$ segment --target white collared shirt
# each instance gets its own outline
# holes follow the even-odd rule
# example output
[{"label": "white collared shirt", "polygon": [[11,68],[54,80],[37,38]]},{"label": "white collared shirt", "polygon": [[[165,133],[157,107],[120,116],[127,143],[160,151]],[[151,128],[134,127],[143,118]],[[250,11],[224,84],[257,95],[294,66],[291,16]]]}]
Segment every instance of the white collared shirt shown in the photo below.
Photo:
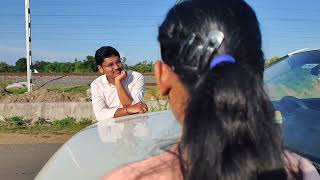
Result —
[{"label": "white collared shirt", "polygon": [[[123,107],[121,103],[115,86],[110,83],[107,79],[106,75],[102,75],[97,78],[91,83],[91,94],[93,111],[96,117],[96,120],[100,120],[114,117],[114,115],[118,108],[122,108]],[[143,97],[145,88],[143,75],[137,72],[133,71],[127,71],[127,75],[126,79],[122,80],[122,83],[129,96],[133,98],[132,104],[139,103],[137,102],[143,101]]]}]

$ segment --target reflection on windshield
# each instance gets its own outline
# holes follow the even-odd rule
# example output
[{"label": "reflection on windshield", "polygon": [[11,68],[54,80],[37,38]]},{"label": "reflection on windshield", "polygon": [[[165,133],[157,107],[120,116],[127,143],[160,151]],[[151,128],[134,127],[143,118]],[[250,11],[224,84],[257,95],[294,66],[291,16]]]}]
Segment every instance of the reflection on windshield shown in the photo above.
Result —
[{"label": "reflection on windshield", "polygon": [[299,98],[305,99],[306,98],[315,98],[320,97],[320,78],[316,76],[311,75],[310,73],[310,69],[296,68],[290,71],[275,78],[271,81],[269,81],[268,86],[268,91],[269,95],[272,100],[278,100],[285,96],[293,96]]},{"label": "reflection on windshield", "polygon": [[320,58],[313,58],[306,59],[302,55],[295,57],[290,57],[275,65],[268,68],[265,72],[265,82],[267,86],[267,91],[272,101],[273,100],[279,100],[285,96],[293,96],[297,98],[303,99],[312,98],[320,98],[320,81],[319,70]]},{"label": "reflection on windshield", "polygon": [[265,70],[264,78],[267,91],[276,111],[280,113],[283,120],[282,129],[284,143],[285,147],[308,156],[312,161],[320,162],[320,143],[319,139],[320,135],[320,78],[320,53],[319,49],[314,51],[309,51],[288,56],[278,63],[271,66]]}]

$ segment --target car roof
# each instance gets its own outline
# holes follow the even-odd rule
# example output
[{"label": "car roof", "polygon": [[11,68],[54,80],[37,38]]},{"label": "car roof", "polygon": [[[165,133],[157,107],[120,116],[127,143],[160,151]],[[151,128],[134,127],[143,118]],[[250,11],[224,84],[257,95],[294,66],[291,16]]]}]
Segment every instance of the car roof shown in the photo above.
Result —
[{"label": "car roof", "polygon": [[286,56],[291,56],[296,54],[301,53],[312,51],[320,51],[320,49],[312,49],[308,48],[304,48],[302,49],[288,53]]},{"label": "car roof", "polygon": [[311,52],[314,51],[320,51],[320,49],[318,49],[314,48],[316,49],[304,48],[302,49],[288,53],[288,54],[281,57],[279,59],[277,62],[273,63],[269,66],[268,65],[267,69],[279,63],[280,61],[281,63],[284,59],[288,59],[287,58],[298,54]]},{"label": "car roof", "polygon": [[171,111],[158,112],[134,115],[122,117],[114,119],[108,119],[100,121],[79,132],[65,143],[50,159],[38,174],[36,179],[46,180],[61,179],[99,179],[108,172],[116,168],[132,162],[142,160],[154,155],[158,154],[171,144],[176,143],[181,131],[179,124],[175,119]]}]

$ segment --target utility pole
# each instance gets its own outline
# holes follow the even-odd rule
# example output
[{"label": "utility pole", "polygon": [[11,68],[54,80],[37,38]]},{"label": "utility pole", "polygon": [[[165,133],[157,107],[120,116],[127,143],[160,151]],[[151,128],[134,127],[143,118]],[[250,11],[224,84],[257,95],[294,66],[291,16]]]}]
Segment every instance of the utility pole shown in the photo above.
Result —
[{"label": "utility pole", "polygon": [[32,61],[31,44],[31,23],[30,6],[30,0],[25,0],[25,19],[26,37],[26,52],[27,70],[27,84],[28,92],[31,92],[32,90],[32,72],[31,67]]}]

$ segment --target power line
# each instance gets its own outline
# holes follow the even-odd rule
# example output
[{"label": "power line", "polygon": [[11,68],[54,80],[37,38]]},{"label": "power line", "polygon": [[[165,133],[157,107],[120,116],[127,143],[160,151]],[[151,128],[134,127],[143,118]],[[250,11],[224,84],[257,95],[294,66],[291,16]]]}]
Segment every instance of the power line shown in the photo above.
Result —
[{"label": "power line", "polygon": [[[162,16],[122,16],[106,14],[34,14],[33,17],[52,17],[61,19],[62,18],[66,19],[71,18],[89,18],[93,17],[96,19],[118,20],[157,20],[163,18]],[[276,21],[281,22],[293,22],[316,23],[320,22],[320,19],[300,18],[266,18],[260,17],[262,18],[257,18],[260,20],[272,22]],[[8,15],[10,14],[3,14],[0,16],[24,16],[22,15],[14,14]]]},{"label": "power line", "polygon": [[[65,17],[70,17],[74,16],[76,17],[80,17],[87,16],[85,17],[107,16],[112,16],[110,17],[115,18],[114,16],[122,18],[158,18],[163,16],[149,16],[151,15],[145,16],[125,16],[114,14],[34,14],[31,16],[43,16],[50,17],[55,16],[60,17],[58,16]],[[0,15],[15,16],[25,16],[22,14],[0,14]]]},{"label": "power line", "polygon": [[[288,8],[277,7],[273,7],[268,10],[270,10],[285,11],[283,12],[294,11],[301,11],[305,12],[306,10],[307,9]],[[318,9],[308,9],[308,12],[320,12],[320,10]],[[264,9],[264,10],[267,8],[263,7],[256,7],[253,9]]]},{"label": "power line", "polygon": [[278,21],[289,22],[287,21],[294,22],[320,22],[320,19],[316,19],[302,18],[257,18],[259,19],[269,21]]},{"label": "power line", "polygon": [[[111,5],[130,6],[148,6],[165,5],[169,5],[165,3],[158,3],[162,1],[158,1],[150,2],[151,1],[145,2],[103,2],[99,1],[93,2],[92,1],[88,2],[58,2],[46,1],[48,2],[43,1],[39,1],[39,2],[33,4],[33,5],[37,5],[56,6],[62,6],[69,5],[73,6],[84,5],[88,6],[89,5],[94,5],[92,6],[98,5],[96,6],[106,5],[110,6]],[[5,4],[12,5],[10,4],[15,5],[20,4],[22,3],[14,2],[10,2]]]},{"label": "power line", "polygon": [[[290,35],[293,33],[304,33],[309,32],[307,33],[313,32],[311,33],[316,33],[320,31],[320,29],[316,28],[304,28],[298,29],[282,28],[284,29],[261,28],[263,32],[276,33],[276,34],[281,33],[290,33]],[[71,31],[58,32],[57,33],[56,29],[68,29],[68,27],[60,27],[62,28],[57,27],[53,28],[56,30],[50,31],[46,31],[44,30],[49,28],[52,29],[52,27],[44,27],[40,29],[34,28],[33,30],[33,34],[42,33],[58,34],[63,35],[77,34],[81,35],[88,35],[88,33],[86,32],[80,32],[76,31],[77,29],[74,29],[75,31],[72,31],[73,29],[75,27],[69,27]],[[111,27],[100,27],[97,29],[109,29],[108,31],[104,32],[99,31],[97,32],[91,32],[89,33],[93,35],[96,34],[117,33],[117,34],[121,31],[113,32],[115,31],[110,31],[110,29],[117,29],[117,28]],[[137,27],[123,27],[119,26],[118,28],[127,28],[131,28],[131,30],[139,28],[157,28],[157,26],[149,26],[145,27],[141,26]],[[12,31],[8,30],[10,31],[0,31],[1,34],[9,34],[20,33],[24,33],[24,31]],[[76,27],[82,29],[87,27]],[[128,34],[122,31],[124,35],[128,35]],[[92,29],[96,27],[88,27]],[[127,29],[126,32],[128,31]]]},{"label": "power line", "polygon": [[[113,26],[92,26],[89,25],[85,26],[70,26],[66,27],[62,26],[39,26],[40,27],[43,29],[49,29],[47,28],[54,29],[72,29],[76,28],[81,29],[115,29],[132,28],[156,28],[159,26],[124,26],[126,25],[111,27]],[[37,25],[33,25],[34,28],[37,27]]]}]

